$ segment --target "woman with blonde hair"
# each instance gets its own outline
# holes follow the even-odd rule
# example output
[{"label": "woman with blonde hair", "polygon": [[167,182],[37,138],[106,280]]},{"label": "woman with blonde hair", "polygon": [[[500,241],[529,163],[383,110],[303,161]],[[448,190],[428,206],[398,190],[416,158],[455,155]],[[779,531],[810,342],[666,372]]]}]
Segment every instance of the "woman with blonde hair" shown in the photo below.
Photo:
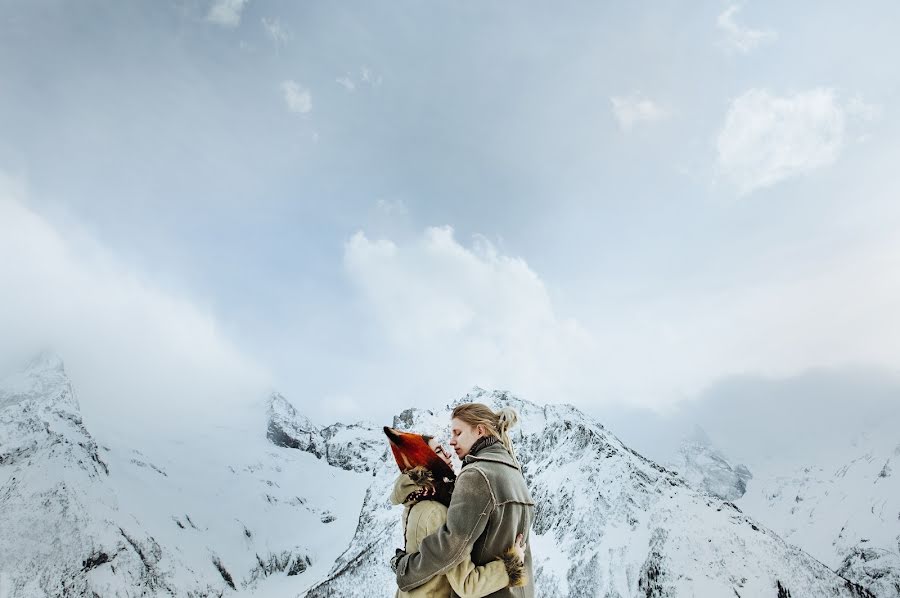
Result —
[{"label": "woman with blonde hair", "polygon": [[[392,561],[400,590],[407,591],[420,586],[445,573],[468,556],[477,567],[502,557],[510,545],[520,537],[527,542],[533,517],[534,506],[509,437],[509,430],[518,423],[518,416],[512,408],[506,407],[497,412],[480,403],[469,403],[456,406],[451,415],[451,445],[462,462],[462,468],[456,479],[445,523],[437,532],[424,538],[414,554],[399,553]],[[499,598],[534,598],[531,549],[525,545],[522,576],[515,582],[488,595]]]}]

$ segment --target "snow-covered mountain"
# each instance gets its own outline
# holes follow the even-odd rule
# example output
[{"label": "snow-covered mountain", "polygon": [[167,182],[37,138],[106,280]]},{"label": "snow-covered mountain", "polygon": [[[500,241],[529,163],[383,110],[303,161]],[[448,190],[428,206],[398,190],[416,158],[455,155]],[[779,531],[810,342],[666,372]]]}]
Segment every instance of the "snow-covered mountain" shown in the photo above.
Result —
[{"label": "snow-covered mountain", "polygon": [[44,354],[22,373],[0,383],[0,592],[8,596],[148,596],[297,595],[326,574],[354,533],[359,508],[370,478],[332,466],[309,453],[276,447],[266,437],[266,403],[251,405],[241,427],[198,429],[190,438],[149,435],[150,441],[129,435],[96,442],[82,421],[75,393],[59,358]]},{"label": "snow-covered mountain", "polygon": [[[232,425],[194,430],[190,437],[134,436],[94,439],[79,414],[77,398],[60,360],[44,355],[21,374],[0,384],[0,588],[13,596],[213,596],[233,595],[319,597],[392,596],[395,586],[387,562],[400,540],[400,510],[387,502],[396,471],[379,427],[365,424],[315,426],[279,394],[248,406]],[[460,400],[516,407],[522,421],[512,436],[537,505],[532,540],[538,596],[656,597],[872,596],[806,553],[794,547],[730,503],[688,485],[679,476],[633,452],[599,424],[570,406],[538,406],[504,393],[476,389]],[[391,422],[398,428],[445,435],[450,405],[404,411]]]},{"label": "snow-covered mountain", "polygon": [[744,464],[732,465],[726,457],[713,446],[708,436],[701,428],[697,427],[694,433],[684,439],[674,460],[665,464],[677,472],[691,485],[704,490],[724,500],[734,501],[742,497],[746,491],[748,481],[754,476]]},{"label": "snow-covered mountain", "polygon": [[787,540],[803,548],[844,576],[868,588],[879,598],[900,598],[900,475],[894,471],[900,463],[900,441],[895,447],[875,446],[864,442],[849,450],[844,460],[802,467],[762,469],[739,504],[777,531]]},{"label": "snow-covered mountain", "polygon": [[793,458],[761,459],[753,465],[753,476],[744,465],[732,465],[728,457],[715,447],[702,431],[696,430],[683,441],[670,466],[691,484],[718,496],[728,498],[788,541],[800,547],[845,577],[866,588],[880,598],[900,598],[900,482],[893,469],[900,462],[900,442],[894,444],[891,438],[863,436],[847,442],[844,450],[820,456],[813,464],[798,465]]}]

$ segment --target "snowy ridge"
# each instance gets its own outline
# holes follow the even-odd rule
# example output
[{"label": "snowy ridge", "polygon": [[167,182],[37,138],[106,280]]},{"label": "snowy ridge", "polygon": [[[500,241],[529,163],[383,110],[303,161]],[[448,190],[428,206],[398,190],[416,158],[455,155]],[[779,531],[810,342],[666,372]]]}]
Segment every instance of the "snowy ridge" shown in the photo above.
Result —
[{"label": "snowy ridge", "polygon": [[776,467],[751,483],[740,504],[757,514],[760,519],[781,533],[789,541],[801,546],[841,574],[867,588],[880,598],[900,598],[900,479],[894,471],[894,465],[900,462],[900,446],[868,445],[856,446],[856,456],[845,457],[843,462],[804,467],[782,472]]},{"label": "snowy ridge", "polygon": [[[165,589],[165,582],[154,567],[156,554],[152,548],[145,551],[136,534],[110,520],[107,515],[117,509],[115,497],[107,485],[109,470],[96,443],[85,428],[78,412],[78,401],[60,360],[50,355],[40,355],[21,373],[5,381],[0,392],[0,534],[6,541],[0,543],[0,564],[13,595],[81,595],[107,586],[103,575],[92,573],[97,566],[114,558],[118,566],[119,584],[133,584],[155,589]],[[105,551],[103,546],[116,547]]]},{"label": "snowy ridge", "polygon": [[700,434],[696,433],[682,443],[678,459],[673,465],[690,484],[719,496],[732,495],[731,499],[788,541],[802,548],[840,574],[872,592],[877,598],[900,598],[900,482],[894,474],[894,466],[900,457],[900,445],[894,445],[891,438],[860,438],[847,445],[842,457],[822,456],[816,465],[797,466],[791,461],[774,462],[763,460],[754,465],[755,476],[741,476],[742,466],[734,466]]},{"label": "snowy ridge", "polygon": [[732,465],[724,455],[712,446],[708,437],[699,427],[692,436],[684,440],[680,447],[677,460],[668,466],[676,471],[691,485],[704,490],[724,500],[735,501],[745,494],[748,481],[754,476],[745,465]]},{"label": "snowy ridge", "polygon": [[299,449],[312,454],[332,465],[349,471],[370,472],[375,468],[377,462],[383,460],[386,454],[385,438],[381,430],[370,424],[360,423],[348,425],[337,423],[324,428],[318,428],[302,415],[280,394],[274,393],[270,398],[268,411],[267,438],[276,446]]},{"label": "snowy ridge", "polygon": [[0,383],[0,539],[0,571],[3,589],[11,596],[150,596],[297,595],[326,573],[351,537],[368,480],[353,472],[337,469],[307,453],[275,447],[265,436],[265,412],[247,412],[245,427],[196,430],[191,438],[164,438],[153,435],[149,445],[131,437],[94,440],[81,419],[74,391],[59,358],[43,356],[22,373]]}]

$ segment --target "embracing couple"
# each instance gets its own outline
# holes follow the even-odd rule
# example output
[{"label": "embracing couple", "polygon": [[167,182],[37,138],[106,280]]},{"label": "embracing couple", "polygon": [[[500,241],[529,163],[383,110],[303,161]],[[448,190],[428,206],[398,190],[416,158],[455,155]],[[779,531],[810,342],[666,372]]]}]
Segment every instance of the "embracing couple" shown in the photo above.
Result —
[{"label": "embracing couple", "polygon": [[504,597],[534,598],[531,551],[527,544],[534,506],[508,435],[508,430],[518,422],[514,409],[505,408],[496,413],[484,404],[470,403],[457,406],[451,414],[451,444],[461,463],[459,474],[454,473],[448,449],[433,437],[384,428],[401,473],[393,490],[392,503],[405,505],[403,516],[405,549],[398,552],[390,562],[397,576],[398,598],[417,597],[451,598]]}]

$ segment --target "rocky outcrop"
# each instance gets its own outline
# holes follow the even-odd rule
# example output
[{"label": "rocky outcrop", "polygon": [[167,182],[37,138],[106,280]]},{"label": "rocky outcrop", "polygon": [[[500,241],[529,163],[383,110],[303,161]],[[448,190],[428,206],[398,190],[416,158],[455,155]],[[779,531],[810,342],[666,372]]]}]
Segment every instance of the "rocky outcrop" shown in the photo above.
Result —
[{"label": "rocky outcrop", "polygon": [[690,484],[724,500],[734,501],[744,496],[749,481],[753,476],[747,467],[739,464],[733,465],[720,451],[713,447],[705,433],[698,429],[690,438],[684,440],[680,447],[677,460],[668,466],[676,471]]},{"label": "rocky outcrop", "polygon": [[281,395],[276,393],[270,397],[267,437],[276,446],[301,450],[310,453],[334,466],[345,470],[363,473],[373,471],[378,463],[384,461],[386,454],[386,445],[383,433],[380,428],[362,423],[350,424],[337,423],[323,428],[317,427],[301,414]]},{"label": "rocky outcrop", "polygon": [[853,580],[860,580],[864,585],[870,596],[881,598],[896,597],[900,596],[900,555],[889,550],[859,545],[850,551],[844,558],[837,572],[845,578]]}]

